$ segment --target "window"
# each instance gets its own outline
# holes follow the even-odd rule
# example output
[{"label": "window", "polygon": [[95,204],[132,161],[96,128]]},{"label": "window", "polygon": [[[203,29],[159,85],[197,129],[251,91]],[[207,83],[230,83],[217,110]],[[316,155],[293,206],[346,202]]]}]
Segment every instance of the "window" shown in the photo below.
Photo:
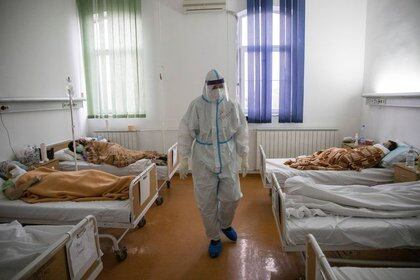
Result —
[{"label": "window", "polygon": [[[247,44],[248,40],[247,35],[247,21],[246,10],[239,14],[238,29],[238,34],[239,72],[239,95],[238,99],[245,113],[248,111],[248,85],[247,81],[248,77],[247,48]],[[272,66],[272,114],[277,115],[279,111],[280,73],[280,29],[280,15],[278,9],[273,12],[273,43]]]},{"label": "window", "polygon": [[104,0],[77,0],[82,34],[88,108],[88,118],[134,118],[145,117],[144,94],[144,83],[142,69],[143,62],[142,57],[140,13],[140,1],[135,0],[108,1]]}]

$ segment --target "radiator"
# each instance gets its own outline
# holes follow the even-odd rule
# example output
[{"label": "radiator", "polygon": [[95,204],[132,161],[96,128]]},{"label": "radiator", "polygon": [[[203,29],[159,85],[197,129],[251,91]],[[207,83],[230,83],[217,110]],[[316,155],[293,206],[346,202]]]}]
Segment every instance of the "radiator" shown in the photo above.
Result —
[{"label": "radiator", "polygon": [[117,143],[126,148],[134,150],[140,150],[139,131],[94,131],[92,136],[96,137],[100,136],[106,138],[108,141],[112,142]]},{"label": "radiator", "polygon": [[[338,129],[298,129],[294,130],[288,129],[282,130],[257,130],[257,146],[262,145],[265,151],[267,158],[285,158],[296,157],[300,155],[308,155],[313,153],[316,151],[339,145],[339,140]],[[257,165],[258,169],[260,166],[259,157],[256,158],[258,159]]]}]

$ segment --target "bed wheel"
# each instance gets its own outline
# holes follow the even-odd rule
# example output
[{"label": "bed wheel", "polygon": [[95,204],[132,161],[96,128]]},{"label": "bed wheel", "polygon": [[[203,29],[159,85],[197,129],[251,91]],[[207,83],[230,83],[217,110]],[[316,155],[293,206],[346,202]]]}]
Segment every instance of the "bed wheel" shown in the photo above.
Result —
[{"label": "bed wheel", "polygon": [[137,228],[143,228],[146,224],[146,219],[143,217],[139,222],[137,226]]},{"label": "bed wheel", "polygon": [[167,181],[166,184],[167,189],[170,189],[171,186],[171,182],[169,181]]},{"label": "bed wheel", "polygon": [[126,247],[122,247],[122,249],[115,251],[115,255],[117,260],[120,262],[124,261],[127,257],[127,249]]},{"label": "bed wheel", "polygon": [[156,201],[156,205],[160,206],[163,202],[163,197],[159,196],[160,197],[157,197]]}]

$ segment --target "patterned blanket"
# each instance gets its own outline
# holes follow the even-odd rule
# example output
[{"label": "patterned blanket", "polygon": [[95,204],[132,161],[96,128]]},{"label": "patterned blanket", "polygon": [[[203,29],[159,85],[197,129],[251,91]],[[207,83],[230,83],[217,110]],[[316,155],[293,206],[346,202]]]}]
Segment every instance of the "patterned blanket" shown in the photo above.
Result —
[{"label": "patterned blanket", "polygon": [[118,144],[114,143],[95,141],[88,141],[85,146],[86,154],[86,158],[88,162],[96,164],[107,164],[112,165],[118,167],[125,167],[141,159],[150,159],[157,165],[166,165],[166,161],[167,159],[166,155],[153,151],[136,151],[125,148]]},{"label": "patterned blanket", "polygon": [[372,146],[366,146],[353,149],[338,148],[334,147],[321,151],[315,152],[312,156],[301,157],[291,160],[286,161],[285,164],[295,169],[308,170],[355,170],[360,171],[361,169],[370,168],[378,165],[385,153],[379,148]]}]

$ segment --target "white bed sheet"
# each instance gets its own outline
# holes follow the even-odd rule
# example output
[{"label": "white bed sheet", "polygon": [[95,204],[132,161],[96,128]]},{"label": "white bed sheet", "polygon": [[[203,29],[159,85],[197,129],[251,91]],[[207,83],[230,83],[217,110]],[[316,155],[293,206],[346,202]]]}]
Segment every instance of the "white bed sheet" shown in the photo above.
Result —
[{"label": "white bed sheet", "polygon": [[420,247],[420,218],[394,219],[383,219],[361,218],[334,216],[328,216],[326,217],[313,217],[300,219],[294,218],[288,218],[286,221],[287,240],[289,244],[298,245],[305,244],[306,237],[309,233],[313,234],[321,246],[341,246],[381,248],[412,247]]},{"label": "white bed sheet", "polygon": [[[144,162],[140,163],[141,160],[137,162],[121,168],[106,164],[102,164],[102,165],[90,163],[86,161],[78,160],[78,166],[79,170],[86,170],[93,169],[102,171],[119,176],[123,176],[132,175],[136,176],[138,175],[147,168],[147,166],[151,164],[151,160],[147,160]],[[74,161],[60,161],[59,164],[60,170],[67,171],[75,171],[75,165]],[[163,180],[167,179],[167,170],[168,170],[167,166],[157,166],[157,175],[159,180]]]},{"label": "white bed sheet", "polygon": [[0,221],[9,221],[13,220],[32,221],[35,223],[44,221],[51,221],[58,224],[76,224],[88,215],[94,215],[99,225],[114,223],[118,223],[122,224],[126,223],[130,223],[130,209],[129,200],[119,201],[101,201],[79,202],[65,201],[67,202],[50,202],[30,204],[20,200],[11,201],[4,197],[0,197]]},{"label": "white bed sheet", "polygon": [[292,215],[296,218],[301,218],[305,216],[326,216],[328,213],[334,215],[350,217],[379,218],[401,218],[420,217],[420,181],[386,184],[373,186],[351,185],[344,186],[336,185],[315,184],[312,179],[307,177],[296,176],[286,180],[284,187],[286,198],[285,202],[286,208],[286,215]]},{"label": "white bed sheet", "polygon": [[71,229],[71,226],[28,226],[22,227],[22,225],[16,221],[6,224],[0,224],[0,279],[10,279],[17,274],[24,268],[37,258],[40,254],[47,250],[50,246]]},{"label": "white bed sheet", "polygon": [[338,280],[346,280],[350,279],[355,280],[412,280],[420,278],[420,268],[369,268],[347,267],[333,267],[332,269],[335,275]]},{"label": "white bed sheet", "polygon": [[392,169],[384,168],[370,168],[359,171],[336,171],[314,170],[300,170],[292,168],[283,164],[290,158],[278,158],[274,159],[266,159],[266,172],[268,176],[267,180],[271,183],[271,173],[274,173],[281,187],[283,187],[286,180],[291,177],[298,176],[309,177],[317,183],[324,184],[329,184],[344,185],[357,184],[369,186],[388,183],[392,182],[394,173]]}]

